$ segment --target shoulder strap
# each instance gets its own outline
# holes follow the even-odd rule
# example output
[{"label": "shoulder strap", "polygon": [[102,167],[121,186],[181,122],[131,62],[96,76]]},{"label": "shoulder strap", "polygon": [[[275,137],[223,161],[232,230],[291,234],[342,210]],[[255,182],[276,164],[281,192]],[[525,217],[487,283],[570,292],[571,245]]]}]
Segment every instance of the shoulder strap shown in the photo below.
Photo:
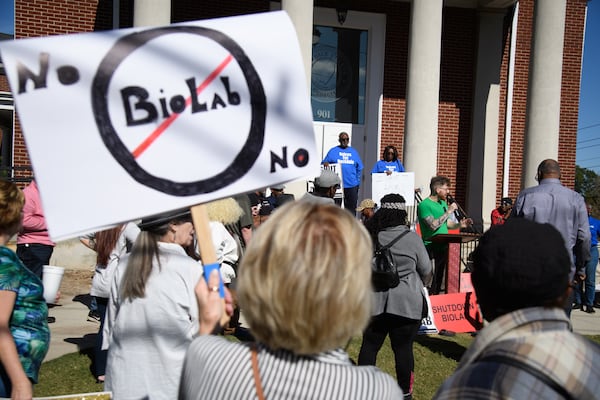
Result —
[{"label": "shoulder strap", "polygon": [[391,247],[399,240],[404,236],[410,232],[410,230],[407,230],[403,232],[398,236],[386,245],[385,246],[381,246],[379,243],[379,239],[378,242],[379,246],[379,250],[385,250]]},{"label": "shoulder strap", "polygon": [[503,364],[506,364],[524,371],[541,381],[565,399],[573,399],[573,396],[561,385],[552,378],[536,369],[530,365],[525,363],[524,362],[509,356],[501,354],[492,354],[479,359],[476,362],[495,362]]},{"label": "shoulder strap", "polygon": [[261,380],[259,371],[258,366],[258,353],[257,346],[256,342],[252,342],[250,346],[251,348],[251,357],[253,372],[254,379],[257,396],[259,400],[265,400],[264,394],[262,388]]}]

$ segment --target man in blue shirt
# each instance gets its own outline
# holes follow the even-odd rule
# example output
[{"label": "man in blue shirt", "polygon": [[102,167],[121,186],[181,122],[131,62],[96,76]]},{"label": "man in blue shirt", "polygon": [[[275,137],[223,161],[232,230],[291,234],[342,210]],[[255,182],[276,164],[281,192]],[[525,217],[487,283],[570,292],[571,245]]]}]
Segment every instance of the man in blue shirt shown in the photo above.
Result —
[{"label": "man in blue shirt", "polygon": [[329,150],[322,163],[326,168],[330,164],[337,163],[341,163],[344,195],[344,208],[354,214],[357,206],[358,194],[359,186],[361,181],[363,166],[362,161],[357,151],[349,145],[349,134],[342,131],[339,135],[339,141],[340,145],[334,147]]},{"label": "man in blue shirt", "polygon": [[600,220],[593,217],[591,213],[592,207],[590,203],[587,203],[588,219],[591,236],[591,248],[590,253],[591,257],[586,266],[585,271],[586,279],[575,288],[575,304],[573,305],[573,309],[581,308],[581,310],[587,313],[596,313],[593,307],[595,294],[595,275],[599,257],[598,247],[598,238],[600,235]]},{"label": "man in blue shirt", "polygon": [[[525,218],[540,223],[548,223],[554,226],[562,235],[571,260],[570,280],[581,281],[585,279],[585,267],[590,257],[590,232],[587,211],[583,197],[579,194],[563,186],[560,181],[561,174],[560,167],[557,161],[552,159],[546,159],[539,164],[536,178],[540,185],[523,189],[518,196],[512,211],[512,216]],[[574,297],[573,295],[571,301],[565,305],[565,310],[569,316],[570,314]]]}]

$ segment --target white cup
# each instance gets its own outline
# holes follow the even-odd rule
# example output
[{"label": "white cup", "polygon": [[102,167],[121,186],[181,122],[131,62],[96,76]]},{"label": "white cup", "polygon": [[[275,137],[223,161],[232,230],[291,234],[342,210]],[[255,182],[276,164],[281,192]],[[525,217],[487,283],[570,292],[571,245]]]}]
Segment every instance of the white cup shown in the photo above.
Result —
[{"label": "white cup", "polygon": [[64,269],[63,267],[44,265],[43,268],[43,276],[44,296],[46,303],[53,304],[55,303],[56,297],[59,290],[62,279],[64,273]]}]

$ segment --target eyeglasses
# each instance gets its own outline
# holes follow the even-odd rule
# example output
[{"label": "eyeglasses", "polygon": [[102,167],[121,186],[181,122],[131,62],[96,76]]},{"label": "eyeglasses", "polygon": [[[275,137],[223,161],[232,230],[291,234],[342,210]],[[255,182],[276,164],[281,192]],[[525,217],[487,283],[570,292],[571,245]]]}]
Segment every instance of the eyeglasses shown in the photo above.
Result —
[{"label": "eyeglasses", "polygon": [[340,138],[339,141],[344,142],[349,141],[349,138]]}]

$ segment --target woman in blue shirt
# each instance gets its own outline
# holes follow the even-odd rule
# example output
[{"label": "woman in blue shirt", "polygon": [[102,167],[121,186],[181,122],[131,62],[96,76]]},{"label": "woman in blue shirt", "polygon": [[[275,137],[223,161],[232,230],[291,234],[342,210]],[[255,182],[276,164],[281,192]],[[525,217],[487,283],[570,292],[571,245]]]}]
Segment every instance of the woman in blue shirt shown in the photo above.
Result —
[{"label": "woman in blue shirt", "polygon": [[398,152],[396,148],[391,145],[385,147],[383,154],[383,159],[376,162],[371,172],[372,173],[385,173],[389,175],[393,172],[404,172],[405,170],[403,166],[398,157]]}]

